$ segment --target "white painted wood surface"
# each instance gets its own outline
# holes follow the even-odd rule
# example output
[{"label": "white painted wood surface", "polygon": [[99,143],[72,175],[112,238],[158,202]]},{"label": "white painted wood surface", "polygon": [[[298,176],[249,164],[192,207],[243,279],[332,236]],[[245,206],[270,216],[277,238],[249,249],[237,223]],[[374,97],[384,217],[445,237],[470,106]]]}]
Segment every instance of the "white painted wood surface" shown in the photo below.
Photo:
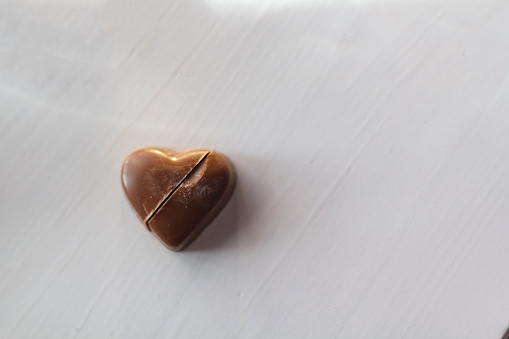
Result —
[{"label": "white painted wood surface", "polygon": [[[109,1],[34,0],[3,2],[0,7],[0,338],[500,338],[509,325],[509,5],[506,0],[418,1],[389,0],[301,1],[239,0]],[[170,253],[143,227],[125,199],[120,182],[120,168],[126,154],[148,145],[178,149],[213,148],[229,155],[238,169],[239,183],[233,202],[186,253]]]}]

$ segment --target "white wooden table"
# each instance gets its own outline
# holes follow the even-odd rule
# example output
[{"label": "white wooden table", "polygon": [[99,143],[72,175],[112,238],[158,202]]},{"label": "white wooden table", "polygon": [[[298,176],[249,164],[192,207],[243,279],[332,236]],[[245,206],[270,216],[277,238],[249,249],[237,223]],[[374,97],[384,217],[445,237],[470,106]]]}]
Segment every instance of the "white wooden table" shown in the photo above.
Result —
[{"label": "white wooden table", "polygon": [[[130,1],[12,0],[0,4],[0,338],[500,338],[509,325],[509,3],[504,0],[338,0],[218,0]],[[227,154],[236,165],[239,181],[233,201],[187,252],[168,252],[140,223],[124,196],[120,182],[121,164],[130,152],[150,145],[177,149],[212,148]]]}]

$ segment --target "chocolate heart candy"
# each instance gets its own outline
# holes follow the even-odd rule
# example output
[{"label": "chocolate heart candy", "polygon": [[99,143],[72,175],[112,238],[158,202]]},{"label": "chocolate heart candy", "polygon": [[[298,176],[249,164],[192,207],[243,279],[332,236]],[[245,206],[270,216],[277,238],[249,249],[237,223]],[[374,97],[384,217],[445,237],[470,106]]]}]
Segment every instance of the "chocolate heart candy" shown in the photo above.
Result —
[{"label": "chocolate heart candy", "polygon": [[126,195],[139,216],[149,230],[154,232],[161,241],[169,248],[176,251],[182,250],[194,240],[219,213],[231,197],[235,186],[235,171],[232,164],[225,156],[213,151],[199,150],[178,154],[166,149],[143,149],[130,154],[123,164],[122,173],[122,182]]}]

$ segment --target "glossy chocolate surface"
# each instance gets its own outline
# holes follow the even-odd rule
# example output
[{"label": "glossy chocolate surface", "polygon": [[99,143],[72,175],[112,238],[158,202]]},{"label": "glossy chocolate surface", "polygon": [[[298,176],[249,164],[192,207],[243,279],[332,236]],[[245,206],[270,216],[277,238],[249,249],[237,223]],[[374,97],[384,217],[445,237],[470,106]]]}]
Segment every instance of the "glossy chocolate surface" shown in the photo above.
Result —
[{"label": "glossy chocolate surface", "polygon": [[176,251],[181,250],[191,243],[219,213],[231,197],[235,186],[235,171],[230,161],[224,156],[216,152],[200,150],[179,154],[163,149],[143,149],[133,153],[125,160],[122,170],[122,181],[124,189],[129,200],[141,219],[152,232],[169,248]]}]

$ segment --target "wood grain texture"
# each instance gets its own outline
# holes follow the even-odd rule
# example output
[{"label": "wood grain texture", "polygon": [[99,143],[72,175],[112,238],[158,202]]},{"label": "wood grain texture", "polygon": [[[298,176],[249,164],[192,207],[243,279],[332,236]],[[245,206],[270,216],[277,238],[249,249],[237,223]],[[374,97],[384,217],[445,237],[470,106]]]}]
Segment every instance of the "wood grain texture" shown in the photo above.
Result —
[{"label": "wood grain texture", "polygon": [[[509,325],[509,113],[509,4],[505,1],[372,0],[314,1],[241,0],[109,1],[32,0],[4,2],[0,5],[0,301],[0,337],[5,338],[445,338],[501,338]],[[122,193],[120,170],[125,156],[137,149],[154,145],[179,150],[210,148],[227,154],[237,167],[238,186],[232,202],[187,252],[169,253],[141,224]]]}]

